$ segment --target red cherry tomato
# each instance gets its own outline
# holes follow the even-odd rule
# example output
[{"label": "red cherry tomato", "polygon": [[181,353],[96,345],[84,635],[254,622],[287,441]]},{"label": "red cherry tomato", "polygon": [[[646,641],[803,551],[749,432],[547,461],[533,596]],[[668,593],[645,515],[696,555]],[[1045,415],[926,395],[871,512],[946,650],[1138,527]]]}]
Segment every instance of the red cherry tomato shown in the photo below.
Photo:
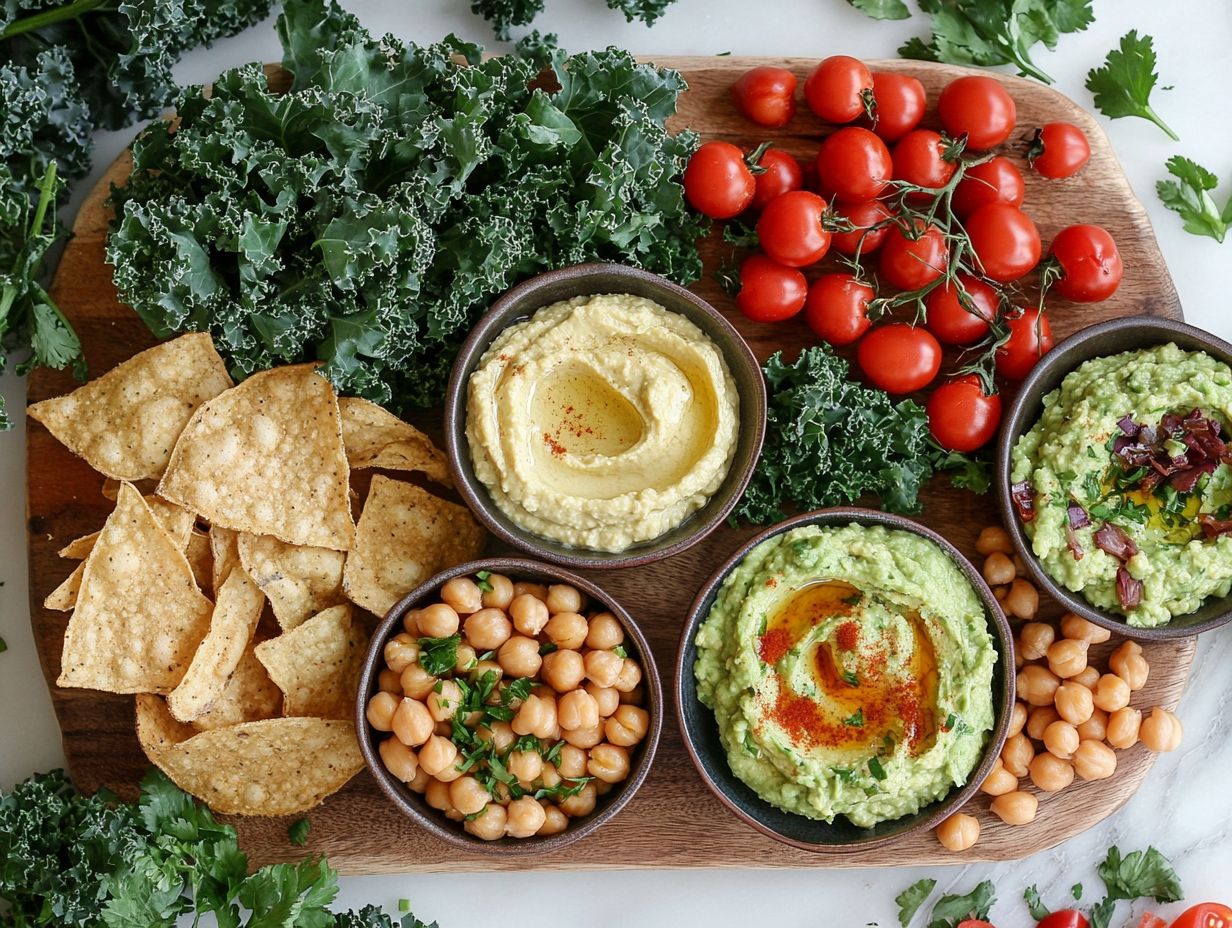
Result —
[{"label": "red cherry tomato", "polygon": [[1038,230],[1033,221],[1019,209],[1001,204],[992,204],[976,210],[965,222],[965,229],[985,277],[1003,283],[1017,280],[1031,270],[1039,261],[1042,247]]},{"label": "red cherry tomato", "polygon": [[1016,124],[1016,107],[1011,96],[996,79],[980,75],[970,75],[953,80],[943,89],[938,101],[938,116],[947,133],[955,138],[966,133],[968,150],[983,151],[996,147],[1008,139]]},{"label": "red cherry tomato", "polygon": [[1050,914],[1038,922],[1036,928],[1089,928],[1089,923],[1087,917],[1079,911],[1071,908],[1059,910]]},{"label": "red cherry tomato", "polygon": [[1140,919],[1137,928],[1169,928],[1168,923],[1157,915],[1149,912],[1144,912]]},{"label": "red cherry tomato", "polygon": [[878,250],[891,229],[889,224],[875,228],[871,228],[890,218],[892,214],[888,207],[881,200],[872,200],[857,203],[838,203],[831,208],[834,213],[850,221],[855,228],[850,232],[831,232],[831,247],[838,253],[853,257],[858,251],[862,256]]},{"label": "red cherry tomato", "polygon": [[805,308],[805,320],[816,335],[831,345],[842,346],[856,342],[869,328],[871,323],[867,316],[868,304],[876,296],[873,287],[858,281],[850,273],[832,273],[818,277],[809,288]]},{"label": "red cherry tomato", "polygon": [[840,55],[823,59],[805,81],[804,97],[811,110],[822,119],[830,123],[842,124],[852,122],[865,111],[865,94],[873,91],[873,78],[867,66],[857,59]]},{"label": "red cherry tomato", "polygon": [[774,260],[791,267],[803,267],[819,261],[829,249],[830,235],[822,226],[827,201],[810,191],[798,190],[782,194],[767,204],[755,226],[763,250]]},{"label": "red cherry tomato", "polygon": [[891,177],[893,170],[891,155],[884,142],[869,130],[858,127],[846,127],[834,132],[823,142],[816,159],[817,170],[822,189],[839,202],[858,202],[874,199],[881,195]]},{"label": "red cherry tomato", "polygon": [[1038,130],[1028,148],[1027,156],[1030,163],[1041,176],[1051,179],[1067,178],[1077,174],[1088,161],[1091,153],[1087,138],[1080,128],[1070,123],[1059,122],[1046,124]]},{"label": "red cherry tomato", "polygon": [[1229,928],[1232,924],[1232,908],[1219,903],[1208,902],[1193,906],[1184,911],[1172,924],[1171,928]]},{"label": "red cherry tomato", "polygon": [[1007,320],[1009,339],[996,351],[996,370],[1008,379],[1016,381],[1024,379],[1038,360],[1054,346],[1048,318],[1032,307]]},{"label": "red cherry tomato", "polygon": [[942,355],[940,346],[934,337],[924,329],[901,323],[894,323],[871,330],[858,344],[857,359],[863,372],[878,387],[892,394],[911,393],[930,384],[939,371]]},{"label": "red cherry tomato", "polygon": [[1106,299],[1116,291],[1123,276],[1123,264],[1113,237],[1103,228],[1093,225],[1074,225],[1062,230],[1053,240],[1050,251],[1062,269],[1063,275],[1055,284],[1055,291],[1065,298],[1078,302],[1096,302]]},{"label": "red cherry tomato", "polygon": [[801,189],[803,185],[803,173],[800,163],[791,155],[779,149],[768,148],[763,153],[757,165],[764,170],[755,174],[755,194],[751,204],[753,209],[762,209],[772,200],[783,193]]},{"label": "red cherry tomato", "polygon": [[893,178],[921,187],[934,189],[942,187],[952,178],[957,168],[956,162],[947,160],[943,157],[947,147],[940,134],[931,130],[917,129],[905,134],[893,149]]},{"label": "red cherry tomato", "polygon": [[753,200],[756,184],[742,150],[736,146],[723,141],[710,141],[701,145],[690,159],[684,173],[683,184],[686,198],[693,207],[704,215],[716,219],[732,218],[745,210]]},{"label": "red cherry tomato", "polygon": [[761,126],[776,128],[786,125],[793,117],[796,109],[795,94],[797,86],[797,78],[790,70],[774,67],[755,67],[744,74],[732,85],[731,94],[742,115],[747,119]]},{"label": "red cherry tomato", "polygon": [[959,291],[950,281],[932,290],[926,297],[927,327],[942,343],[961,346],[973,344],[988,332],[989,322],[995,319],[999,305],[999,296],[996,290],[986,283],[966,274],[958,274],[958,280],[970,300],[969,308],[960,299]]},{"label": "red cherry tomato", "polygon": [[919,237],[913,240],[907,237],[898,225],[891,226],[880,251],[879,270],[882,279],[895,289],[907,291],[920,289],[935,280],[943,274],[948,264],[948,248],[943,235],[937,227],[931,225],[922,230],[922,220],[916,220],[915,224]]},{"label": "red cherry tomato", "polygon": [[945,450],[966,453],[977,450],[987,444],[995,434],[1001,421],[1002,406],[999,394],[986,395],[979,376],[965,375],[949,381],[934,389],[927,401],[926,408],[930,431],[938,444]]},{"label": "red cherry tomato", "polygon": [[967,919],[958,923],[957,928],[996,928],[990,922],[976,919]]},{"label": "red cherry tomato", "polygon": [[741,286],[736,298],[739,307],[746,317],[757,322],[776,322],[795,316],[804,306],[808,291],[807,281],[799,270],[785,266],[761,254],[752,254],[743,261],[740,268],[740,280]]},{"label": "red cherry tomato", "polygon": [[1017,207],[1022,205],[1025,193],[1025,187],[1022,175],[1010,160],[1002,156],[997,156],[988,161],[970,168],[955,189],[951,204],[954,214],[960,219],[964,219],[983,206],[996,203]]},{"label": "red cherry tomato", "polygon": [[885,72],[874,72],[872,76],[875,121],[868,126],[887,143],[893,143],[918,126],[924,114],[926,106],[926,94],[922,83],[917,79],[907,75]]}]

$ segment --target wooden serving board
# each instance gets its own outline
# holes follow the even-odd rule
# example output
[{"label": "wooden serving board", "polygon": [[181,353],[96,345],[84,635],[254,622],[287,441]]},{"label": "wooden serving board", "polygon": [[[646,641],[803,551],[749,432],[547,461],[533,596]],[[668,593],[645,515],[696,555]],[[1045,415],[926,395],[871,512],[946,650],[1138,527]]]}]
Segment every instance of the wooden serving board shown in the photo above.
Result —
[{"label": "wooden serving board", "polygon": [[[881,866],[1017,859],[1058,844],[1110,815],[1132,795],[1151,767],[1153,757],[1140,746],[1119,754],[1119,769],[1110,781],[1077,784],[1058,795],[1042,797],[1038,819],[1030,826],[1012,829],[993,817],[983,794],[971,803],[984,828],[980,843],[966,855],[946,855],[930,834],[843,856],[817,856],[779,844],[740,823],[708,793],[685,753],[669,698],[662,741],[649,778],[625,811],[596,834],[558,854],[491,859],[448,848],[400,817],[365,771],[310,815],[313,825],[306,850],[291,846],[286,838],[287,819],[237,820],[243,846],[256,865],[323,852],[344,874],[445,870],[677,867]],[[104,785],[131,796],[148,764],[134,737],[132,698],[55,687],[67,614],[44,610],[40,603],[74,566],[54,553],[67,541],[99,528],[113,505],[100,492],[102,478],[53,439],[40,424],[30,422],[28,442],[28,523],[33,628],[74,780],[88,792]],[[1047,121],[1066,120],[1081,126],[1091,142],[1092,159],[1079,177],[1047,182],[1022,165],[1027,185],[1026,207],[1048,242],[1060,228],[1078,221],[1100,224],[1113,233],[1125,262],[1125,280],[1112,300],[1087,307],[1057,303],[1049,316],[1058,340],[1089,324],[1139,312],[1181,319],[1180,304],[1143,207],[1136,199],[1098,123],[1080,107],[1053,90],[1022,79],[997,75],[1018,103],[1018,136]],[[83,205],[53,286],[53,295],[82,337],[91,374],[95,377],[154,341],[134,312],[118,303],[104,259],[109,184],[124,180],[130,167],[126,156],[117,162]],[[647,567],[591,575],[630,609],[649,638],[668,690],[682,622],[697,587],[753,529],[723,529],[683,554]],[[666,58],[656,63],[682,70],[690,84],[673,125],[750,147],[767,137],[809,161],[825,128],[804,110],[788,129],[768,134],[741,120],[729,102],[728,89],[736,77],[756,64],[789,66],[803,80],[814,61],[734,58]],[[950,489],[942,476],[925,491],[923,520],[970,555],[980,527],[997,520],[994,500]],[[729,315],[762,360],[781,347],[791,355],[814,340],[801,320],[771,326],[748,323],[713,281],[712,271],[733,254],[716,236],[706,243],[707,277],[694,288]],[[1195,646],[1192,639],[1144,646],[1151,666],[1150,682],[1134,699],[1135,706],[1176,705],[1186,682]],[[875,68],[916,74],[934,102],[942,85],[967,69],[913,62],[882,61]],[[38,370],[28,382],[31,402],[71,390],[75,384],[67,374]],[[440,424],[430,415],[420,423],[439,438]],[[1101,661],[1115,642],[1095,650]]]}]

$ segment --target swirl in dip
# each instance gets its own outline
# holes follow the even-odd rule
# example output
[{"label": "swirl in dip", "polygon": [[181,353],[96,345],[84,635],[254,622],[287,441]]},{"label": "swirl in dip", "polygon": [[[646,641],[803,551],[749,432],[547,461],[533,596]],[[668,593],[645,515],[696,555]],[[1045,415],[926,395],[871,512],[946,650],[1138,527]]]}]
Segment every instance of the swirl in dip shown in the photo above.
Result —
[{"label": "swirl in dip", "polygon": [[659,536],[682,523],[716,492],[730,469],[739,430],[739,396],[720,349],[692,322],[648,299],[627,294],[580,296],[548,306],[502,332],[492,343],[469,380],[466,430],[474,471],[500,510],[521,528],[558,542],[598,551],[617,552]]}]

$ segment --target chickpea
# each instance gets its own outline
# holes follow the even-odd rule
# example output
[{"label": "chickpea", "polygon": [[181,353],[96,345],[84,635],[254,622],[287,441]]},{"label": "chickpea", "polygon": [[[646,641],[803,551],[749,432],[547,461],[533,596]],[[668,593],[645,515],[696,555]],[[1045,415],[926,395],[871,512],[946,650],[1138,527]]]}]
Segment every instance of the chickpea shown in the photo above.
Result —
[{"label": "chickpea", "polygon": [[614,688],[621,693],[632,693],[640,685],[642,678],[642,671],[640,665],[631,658],[624,658],[621,669],[614,684]]},{"label": "chickpea", "polygon": [[615,745],[626,747],[633,747],[645,738],[649,724],[649,714],[637,706],[623,705],[604,723],[604,733],[608,741]]},{"label": "chickpea", "polygon": [[510,726],[517,735],[533,734],[537,737],[548,738],[557,723],[557,706],[554,700],[531,694],[518,709]]},{"label": "chickpea", "polygon": [[581,728],[563,732],[563,738],[570,744],[580,748],[589,749],[594,747],[602,741],[604,736],[604,726],[597,722],[593,728]]},{"label": "chickpea", "polygon": [[531,637],[535,637],[542,631],[549,621],[550,613],[545,603],[532,595],[525,593],[513,598],[509,605],[509,614],[514,626],[521,634]]},{"label": "chickpea", "polygon": [[1060,684],[1059,678],[1045,667],[1038,665],[1027,665],[1017,674],[1017,696],[1031,706],[1046,706],[1053,703],[1056,691]]},{"label": "chickpea", "polygon": [[475,665],[470,668],[469,677],[473,683],[482,680],[487,674],[491,673],[495,675],[494,682],[499,684],[504,676],[504,670],[496,661],[489,659],[477,661]]},{"label": "chickpea", "polygon": [[557,769],[553,764],[545,762],[542,766],[542,770],[538,778],[538,782],[545,788],[552,789],[559,785],[562,779]]},{"label": "chickpea", "polygon": [[460,644],[457,648],[457,655],[454,667],[454,673],[457,675],[463,675],[470,671],[478,662],[478,657],[476,652],[470,645],[464,644]]},{"label": "chickpea", "polygon": [[1043,742],[1048,752],[1062,760],[1070,760],[1080,745],[1081,739],[1075,726],[1063,719],[1052,723],[1045,729]]},{"label": "chickpea", "polygon": [[1142,714],[1140,710],[1127,706],[1111,714],[1108,719],[1106,735],[1109,745],[1116,749],[1122,750],[1130,748],[1137,743],[1142,720]]},{"label": "chickpea", "polygon": [[463,626],[467,642],[480,653],[498,649],[510,636],[513,627],[502,610],[491,608],[482,608],[467,617]]},{"label": "chickpea", "polygon": [[1010,554],[1013,550],[1011,541],[1008,532],[999,525],[994,525],[983,528],[980,533],[975,544],[976,551],[982,555],[989,555],[995,553]]},{"label": "chickpea", "polygon": [[461,622],[459,612],[447,603],[437,603],[420,610],[418,618],[419,629],[424,636],[436,638],[449,637],[457,633]]},{"label": "chickpea", "polygon": [[589,621],[589,631],[584,645],[593,650],[610,650],[622,644],[625,638],[623,627],[613,614],[609,612],[603,612],[593,616]]},{"label": "chickpea", "polygon": [[607,795],[615,788],[616,784],[610,783],[600,780],[593,781],[596,788],[596,794],[600,797]]},{"label": "chickpea", "polygon": [[1035,587],[1029,582],[1023,579],[1017,578],[1012,581],[1009,592],[1004,601],[1005,610],[1018,619],[1033,620],[1038,613],[1039,601],[1039,594]]},{"label": "chickpea", "polygon": [[418,763],[416,755],[408,747],[395,737],[392,736],[381,741],[378,747],[379,754],[385,767],[393,776],[402,781],[409,783],[416,778],[418,771]]},{"label": "chickpea", "polygon": [[1018,650],[1024,659],[1033,661],[1043,659],[1049,647],[1054,643],[1056,636],[1055,630],[1051,624],[1044,622],[1027,622],[1021,628],[1019,634],[1019,646]]},{"label": "chickpea", "polygon": [[432,808],[445,812],[454,809],[449,796],[449,785],[436,779],[430,779],[424,791],[426,803]]},{"label": "chickpea", "polygon": [[1068,680],[1068,682],[1079,684],[1089,689],[1093,689],[1097,683],[1101,674],[1098,668],[1089,664],[1083,671]]},{"label": "chickpea", "polygon": [[1091,716],[1086,722],[1079,724],[1077,728],[1081,740],[1094,740],[1101,741],[1105,739],[1109,720],[1109,713],[1101,709],[1094,709]]},{"label": "chickpea", "polygon": [[1059,792],[1072,784],[1074,777],[1074,768],[1068,760],[1062,759],[1049,752],[1044,752],[1034,757],[1029,767],[1030,779],[1037,788],[1045,792]]},{"label": "chickpea", "polygon": [[600,743],[590,750],[587,768],[590,775],[606,783],[619,783],[628,778],[630,770],[630,756],[627,748],[609,743]]},{"label": "chickpea", "polygon": [[498,752],[504,752],[513,744],[517,737],[510,723],[502,721],[491,722],[489,727],[481,727],[476,730],[476,737],[485,742],[491,741]]},{"label": "chickpea", "polygon": [[1131,698],[1131,691],[1129,685],[1116,674],[1105,674],[1100,677],[1093,691],[1093,697],[1094,705],[1110,713],[1128,705]]},{"label": "chickpea", "polygon": [[449,797],[452,804],[464,815],[471,815],[479,812],[487,805],[491,798],[488,792],[474,776],[464,775],[453,781],[449,786]]},{"label": "chickpea", "polygon": [[415,775],[407,784],[408,788],[417,793],[421,794],[425,793],[427,786],[434,779],[419,766]]},{"label": "chickpea", "polygon": [[378,731],[383,732],[392,731],[392,720],[399,703],[398,697],[388,692],[378,692],[370,699],[366,708],[366,717],[368,724]]},{"label": "chickpea", "polygon": [[1014,566],[1017,576],[1024,576],[1026,572],[1025,564],[1019,555],[1015,554],[1012,557],[1012,562]]},{"label": "chickpea", "polygon": [[397,697],[402,696],[401,675],[389,668],[386,668],[381,670],[378,676],[378,686],[380,691],[392,694]]},{"label": "chickpea", "polygon": [[418,661],[419,653],[418,642],[409,635],[404,632],[393,637],[385,644],[383,652],[386,665],[389,669],[400,674],[406,667]]},{"label": "chickpea", "polygon": [[433,718],[438,722],[447,722],[455,716],[461,704],[462,698],[461,689],[453,679],[447,679],[439,682],[433,692],[427,697],[426,704]]},{"label": "chickpea", "polygon": [[1037,741],[1042,741],[1044,732],[1049,725],[1061,718],[1055,706],[1046,706],[1033,709],[1029,713],[1025,731],[1030,738]]},{"label": "chickpea", "polygon": [[448,581],[440,587],[439,595],[444,604],[452,608],[456,613],[464,615],[476,612],[483,606],[482,599],[483,593],[478,583],[470,577],[457,577]]},{"label": "chickpea", "polygon": [[940,844],[948,850],[955,852],[963,852],[974,846],[980,837],[980,823],[974,816],[960,812],[949,817],[936,827],[935,834]]},{"label": "chickpea", "polygon": [[577,650],[557,650],[543,656],[540,675],[542,680],[558,693],[570,692],[580,686],[585,676],[585,667],[582,655]]},{"label": "chickpea", "polygon": [[1015,777],[1024,777],[1028,771],[1028,766],[1035,754],[1035,750],[1029,738],[1021,733],[1013,738],[1007,740],[1001,754],[1001,758],[1007,771]]},{"label": "chickpea", "polygon": [[614,687],[601,687],[592,682],[587,682],[584,689],[595,699],[599,709],[600,717],[607,718],[614,714],[621,705],[620,692]]},{"label": "chickpea", "polygon": [[587,620],[581,615],[575,612],[561,612],[553,615],[544,628],[550,640],[562,650],[577,650],[583,646],[589,630]]},{"label": "chickpea", "polygon": [[558,772],[562,778],[571,779],[576,779],[586,776],[586,766],[588,757],[585,749],[569,744],[563,744],[556,765]]},{"label": "chickpea", "polygon": [[1026,705],[1020,701],[1015,701],[1011,716],[1008,732],[1008,736],[1011,737],[1019,733],[1023,730],[1028,718],[1028,711]]},{"label": "chickpea", "polygon": [[998,602],[1003,603],[1005,598],[1008,594],[1009,587],[1004,586],[993,587],[994,596]]},{"label": "chickpea", "polygon": [[540,836],[551,836],[564,832],[568,826],[568,817],[555,805],[544,804],[545,821],[536,834]]},{"label": "chickpea", "polygon": [[1011,583],[1015,578],[1015,572],[1012,560],[1004,552],[993,552],[985,560],[983,567],[983,576],[987,583],[993,586],[997,586]]},{"label": "chickpea", "polygon": [[1080,743],[1073,757],[1074,771],[1084,780],[1098,780],[1112,777],[1117,765],[1116,755],[1112,748],[1102,742],[1087,740]]},{"label": "chickpea", "polygon": [[1160,707],[1155,707],[1149,716],[1141,721],[1139,731],[1139,739],[1147,750],[1154,752],[1170,752],[1179,747],[1183,737],[1183,729],[1179,720],[1173,713]]},{"label": "chickpea", "polygon": [[543,601],[547,599],[548,587],[544,584],[538,583],[531,581],[515,581],[513,585],[514,598],[525,593],[533,596]]},{"label": "chickpea", "polygon": [[558,702],[557,717],[558,722],[564,731],[574,731],[580,729],[589,729],[598,725],[600,720],[598,705],[593,696],[580,688],[562,696]]},{"label": "chickpea", "polygon": [[1047,650],[1046,656],[1049,669],[1060,678],[1072,678],[1087,668],[1089,643],[1078,639],[1063,638],[1053,642]]},{"label": "chickpea", "polygon": [[533,638],[520,635],[513,635],[499,648],[497,658],[503,670],[512,677],[534,677],[539,673],[542,661],[539,651],[539,643]]},{"label": "chickpea", "polygon": [[602,687],[615,686],[624,667],[624,660],[612,651],[589,651],[584,656],[584,665],[588,679]]},{"label": "chickpea", "polygon": [[645,687],[638,686],[627,692],[622,692],[618,690],[621,704],[640,706],[645,702]]},{"label": "chickpea", "polygon": [[1104,643],[1110,639],[1111,632],[1073,613],[1066,613],[1062,618],[1060,624],[1063,635],[1068,638],[1084,640],[1092,644]]},{"label": "chickpea", "polygon": [[1108,663],[1110,671],[1126,682],[1132,692],[1144,688],[1149,675],[1149,665],[1144,656],[1142,647],[1136,641],[1126,640],[1110,655]]},{"label": "chickpea", "polygon": [[578,793],[565,799],[559,803],[559,808],[567,815],[571,817],[582,817],[593,811],[596,805],[597,793],[594,780],[586,783]]},{"label": "chickpea", "polygon": [[995,798],[990,805],[991,811],[995,814],[1006,824],[1016,826],[1029,824],[1035,819],[1039,802],[1037,796],[1024,791],[1015,791]]},{"label": "chickpea", "polygon": [[421,610],[419,609],[410,609],[404,614],[402,623],[404,632],[413,638],[417,639],[422,636],[418,624],[418,616]]},{"label": "chickpea", "polygon": [[550,612],[554,614],[565,613],[580,613],[584,605],[585,596],[580,591],[571,585],[565,584],[553,584],[548,587],[545,602]]},{"label": "chickpea", "polygon": [[980,790],[985,793],[992,796],[1000,796],[1018,789],[1018,778],[1006,770],[1002,761],[999,757],[995,762],[992,769],[981,785]]},{"label": "chickpea", "polygon": [[489,802],[475,818],[465,821],[464,828],[467,832],[483,840],[494,841],[504,837],[507,823],[507,812],[504,806],[495,802]]},{"label": "chickpea", "polygon": [[488,590],[481,589],[481,601],[482,607],[500,609],[504,610],[509,608],[514,597],[514,585],[510,578],[502,574],[490,573],[487,578]]},{"label": "chickpea", "polygon": [[401,690],[406,696],[423,701],[435,689],[438,679],[423,668],[417,661],[409,665],[401,672],[400,681]]},{"label": "chickpea", "polygon": [[1056,708],[1061,718],[1073,725],[1080,725],[1088,721],[1094,712],[1093,692],[1085,686],[1067,681],[1059,686],[1054,697]]},{"label": "chickpea", "polygon": [[434,720],[426,705],[418,700],[408,697],[401,700],[391,720],[391,730],[398,739],[408,747],[416,747],[425,743],[432,735]]},{"label": "chickpea", "polygon": [[450,739],[437,735],[431,735],[423,745],[419,753],[419,762],[429,774],[443,780],[442,773],[446,773],[455,764],[458,754],[457,748]]},{"label": "chickpea", "polygon": [[506,809],[507,818],[505,828],[506,834],[514,838],[528,838],[536,834],[544,824],[546,820],[546,813],[542,806],[530,795],[511,801]]}]

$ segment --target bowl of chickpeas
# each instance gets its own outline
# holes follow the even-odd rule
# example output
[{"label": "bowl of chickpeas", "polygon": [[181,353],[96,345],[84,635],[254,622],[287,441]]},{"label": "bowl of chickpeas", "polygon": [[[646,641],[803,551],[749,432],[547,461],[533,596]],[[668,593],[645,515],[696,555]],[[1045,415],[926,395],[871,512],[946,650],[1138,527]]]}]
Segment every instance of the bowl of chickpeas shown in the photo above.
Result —
[{"label": "bowl of chickpeas", "polygon": [[649,772],[662,727],[662,690],[645,636],[619,604],[586,578],[526,559],[494,558],[465,563],[442,572],[407,595],[390,610],[372,638],[359,683],[356,717],[362,753],[380,788],[404,814],[437,837],[456,846],[504,854],[548,852],[577,841],[601,827],[628,803]]}]

